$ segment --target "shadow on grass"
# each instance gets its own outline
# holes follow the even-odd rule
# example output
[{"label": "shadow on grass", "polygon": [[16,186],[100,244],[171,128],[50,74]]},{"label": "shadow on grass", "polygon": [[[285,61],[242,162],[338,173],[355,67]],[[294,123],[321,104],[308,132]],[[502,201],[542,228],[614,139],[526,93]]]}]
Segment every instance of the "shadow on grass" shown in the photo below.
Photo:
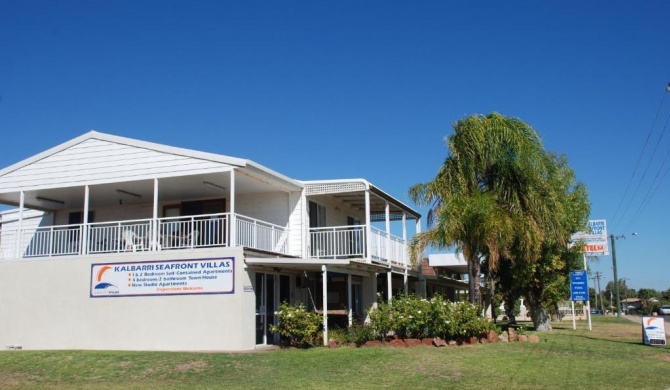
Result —
[{"label": "shadow on grass", "polygon": [[624,340],[615,340],[607,338],[601,338],[592,336],[584,335],[572,335],[572,337],[577,337],[585,339],[602,341],[605,342],[611,343],[622,344],[635,345],[643,347],[649,347],[645,345],[640,341]]}]

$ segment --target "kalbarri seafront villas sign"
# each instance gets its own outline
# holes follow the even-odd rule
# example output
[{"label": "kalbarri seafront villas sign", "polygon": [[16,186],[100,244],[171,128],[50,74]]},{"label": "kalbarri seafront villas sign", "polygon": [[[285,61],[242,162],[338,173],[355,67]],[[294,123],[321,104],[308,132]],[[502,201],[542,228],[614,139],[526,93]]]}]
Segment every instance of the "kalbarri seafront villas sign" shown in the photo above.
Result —
[{"label": "kalbarri seafront villas sign", "polygon": [[90,298],[113,297],[174,295],[197,294],[228,294],[234,292],[234,258],[230,257],[163,261],[126,262],[91,264]]},{"label": "kalbarri seafront villas sign", "polygon": [[602,219],[598,220],[589,220],[588,222],[589,232],[580,232],[576,233],[571,236],[571,244],[579,241],[585,242],[583,251],[586,256],[608,256],[609,254],[608,240],[606,224],[606,220]]},{"label": "kalbarri seafront villas sign", "polygon": [[661,317],[642,317],[643,337],[643,344],[647,345],[656,346],[666,346],[665,320]]}]

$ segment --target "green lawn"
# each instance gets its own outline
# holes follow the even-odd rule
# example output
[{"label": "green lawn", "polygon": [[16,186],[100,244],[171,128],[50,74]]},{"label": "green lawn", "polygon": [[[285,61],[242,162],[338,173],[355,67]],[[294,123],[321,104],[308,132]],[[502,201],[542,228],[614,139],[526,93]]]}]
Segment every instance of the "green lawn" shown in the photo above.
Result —
[{"label": "green lawn", "polygon": [[295,350],[283,350],[238,354],[216,353],[182,353],[86,351],[0,351],[0,389],[195,389],[218,388],[307,388],[320,389],[345,388],[368,389],[377,388],[530,389],[670,389],[670,348],[649,347],[641,345],[641,326],[624,319],[598,317],[594,319],[594,330],[590,333],[583,322],[578,323],[578,330],[573,332],[571,321],[555,324],[556,330],[549,334],[541,334],[540,344],[518,343],[504,343],[442,348],[426,347],[395,349],[386,347]]}]

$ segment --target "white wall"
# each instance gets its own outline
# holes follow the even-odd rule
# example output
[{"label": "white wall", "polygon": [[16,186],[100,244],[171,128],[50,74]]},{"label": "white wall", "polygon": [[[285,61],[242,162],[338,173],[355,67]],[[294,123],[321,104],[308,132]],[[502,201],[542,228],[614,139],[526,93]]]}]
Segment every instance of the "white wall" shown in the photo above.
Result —
[{"label": "white wall", "polygon": [[162,176],[173,176],[220,171],[226,164],[131,146],[95,139],[89,139],[67,149],[0,177],[0,192],[39,186],[48,186],[65,187],[82,185],[93,182],[131,181]]},{"label": "white wall", "polygon": [[[189,251],[165,251],[160,254],[121,254],[86,256],[43,260],[0,261],[0,347],[19,344],[25,349],[99,349],[122,350],[247,350],[255,347],[255,298],[250,277],[245,268],[242,250],[234,249]],[[186,259],[235,256],[235,294],[90,298],[91,264],[131,261]]]},{"label": "white wall", "polygon": [[289,240],[289,254],[295,256],[303,256],[303,246],[305,242],[305,229],[304,221],[307,221],[303,217],[305,216],[306,210],[302,200],[302,192],[294,192],[290,194],[289,200],[289,204],[291,208],[291,212],[289,220],[290,235]]},{"label": "white wall", "polygon": [[269,192],[271,193],[250,194],[238,195],[235,200],[236,201],[235,208],[235,213],[269,222],[281,226],[286,226],[289,218],[290,208],[289,193],[279,192]]},{"label": "white wall", "polygon": [[[0,229],[0,259],[8,259],[16,257],[18,253],[23,253],[30,244],[30,240],[23,240],[21,249],[17,251],[17,245],[18,236],[17,232],[19,227],[19,209],[13,209],[0,213],[0,222],[2,222]],[[54,215],[50,212],[45,212],[37,210],[25,209],[23,213],[21,225],[23,229],[35,229],[40,226],[49,226],[53,224]]]}]

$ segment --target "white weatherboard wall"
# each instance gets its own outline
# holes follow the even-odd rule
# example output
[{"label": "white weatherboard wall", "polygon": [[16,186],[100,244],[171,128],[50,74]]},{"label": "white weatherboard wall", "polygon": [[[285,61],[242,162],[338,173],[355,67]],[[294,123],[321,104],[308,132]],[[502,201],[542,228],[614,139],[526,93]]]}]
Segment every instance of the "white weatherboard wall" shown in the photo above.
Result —
[{"label": "white weatherboard wall", "polygon": [[271,193],[253,194],[249,194],[239,195],[236,197],[235,212],[249,217],[259,219],[281,226],[286,226],[289,216],[290,211],[289,198],[289,194],[282,192],[269,192]]},{"label": "white weatherboard wall", "polygon": [[[147,254],[99,255],[43,260],[23,260],[0,262],[0,347],[19,345],[24,349],[171,350],[247,350],[255,348],[255,296],[250,278],[245,269],[242,249],[232,249],[204,251],[176,251]],[[121,297],[107,298],[90,298],[91,264],[126,261],[169,260],[220,257],[235,257],[235,290],[233,294]]]},{"label": "white weatherboard wall", "polygon": [[96,139],[90,139],[0,177],[0,192],[22,188],[51,186],[56,187],[78,186],[95,182],[123,182],[165,176],[173,176],[220,171],[227,166],[226,164],[168,153]]}]

